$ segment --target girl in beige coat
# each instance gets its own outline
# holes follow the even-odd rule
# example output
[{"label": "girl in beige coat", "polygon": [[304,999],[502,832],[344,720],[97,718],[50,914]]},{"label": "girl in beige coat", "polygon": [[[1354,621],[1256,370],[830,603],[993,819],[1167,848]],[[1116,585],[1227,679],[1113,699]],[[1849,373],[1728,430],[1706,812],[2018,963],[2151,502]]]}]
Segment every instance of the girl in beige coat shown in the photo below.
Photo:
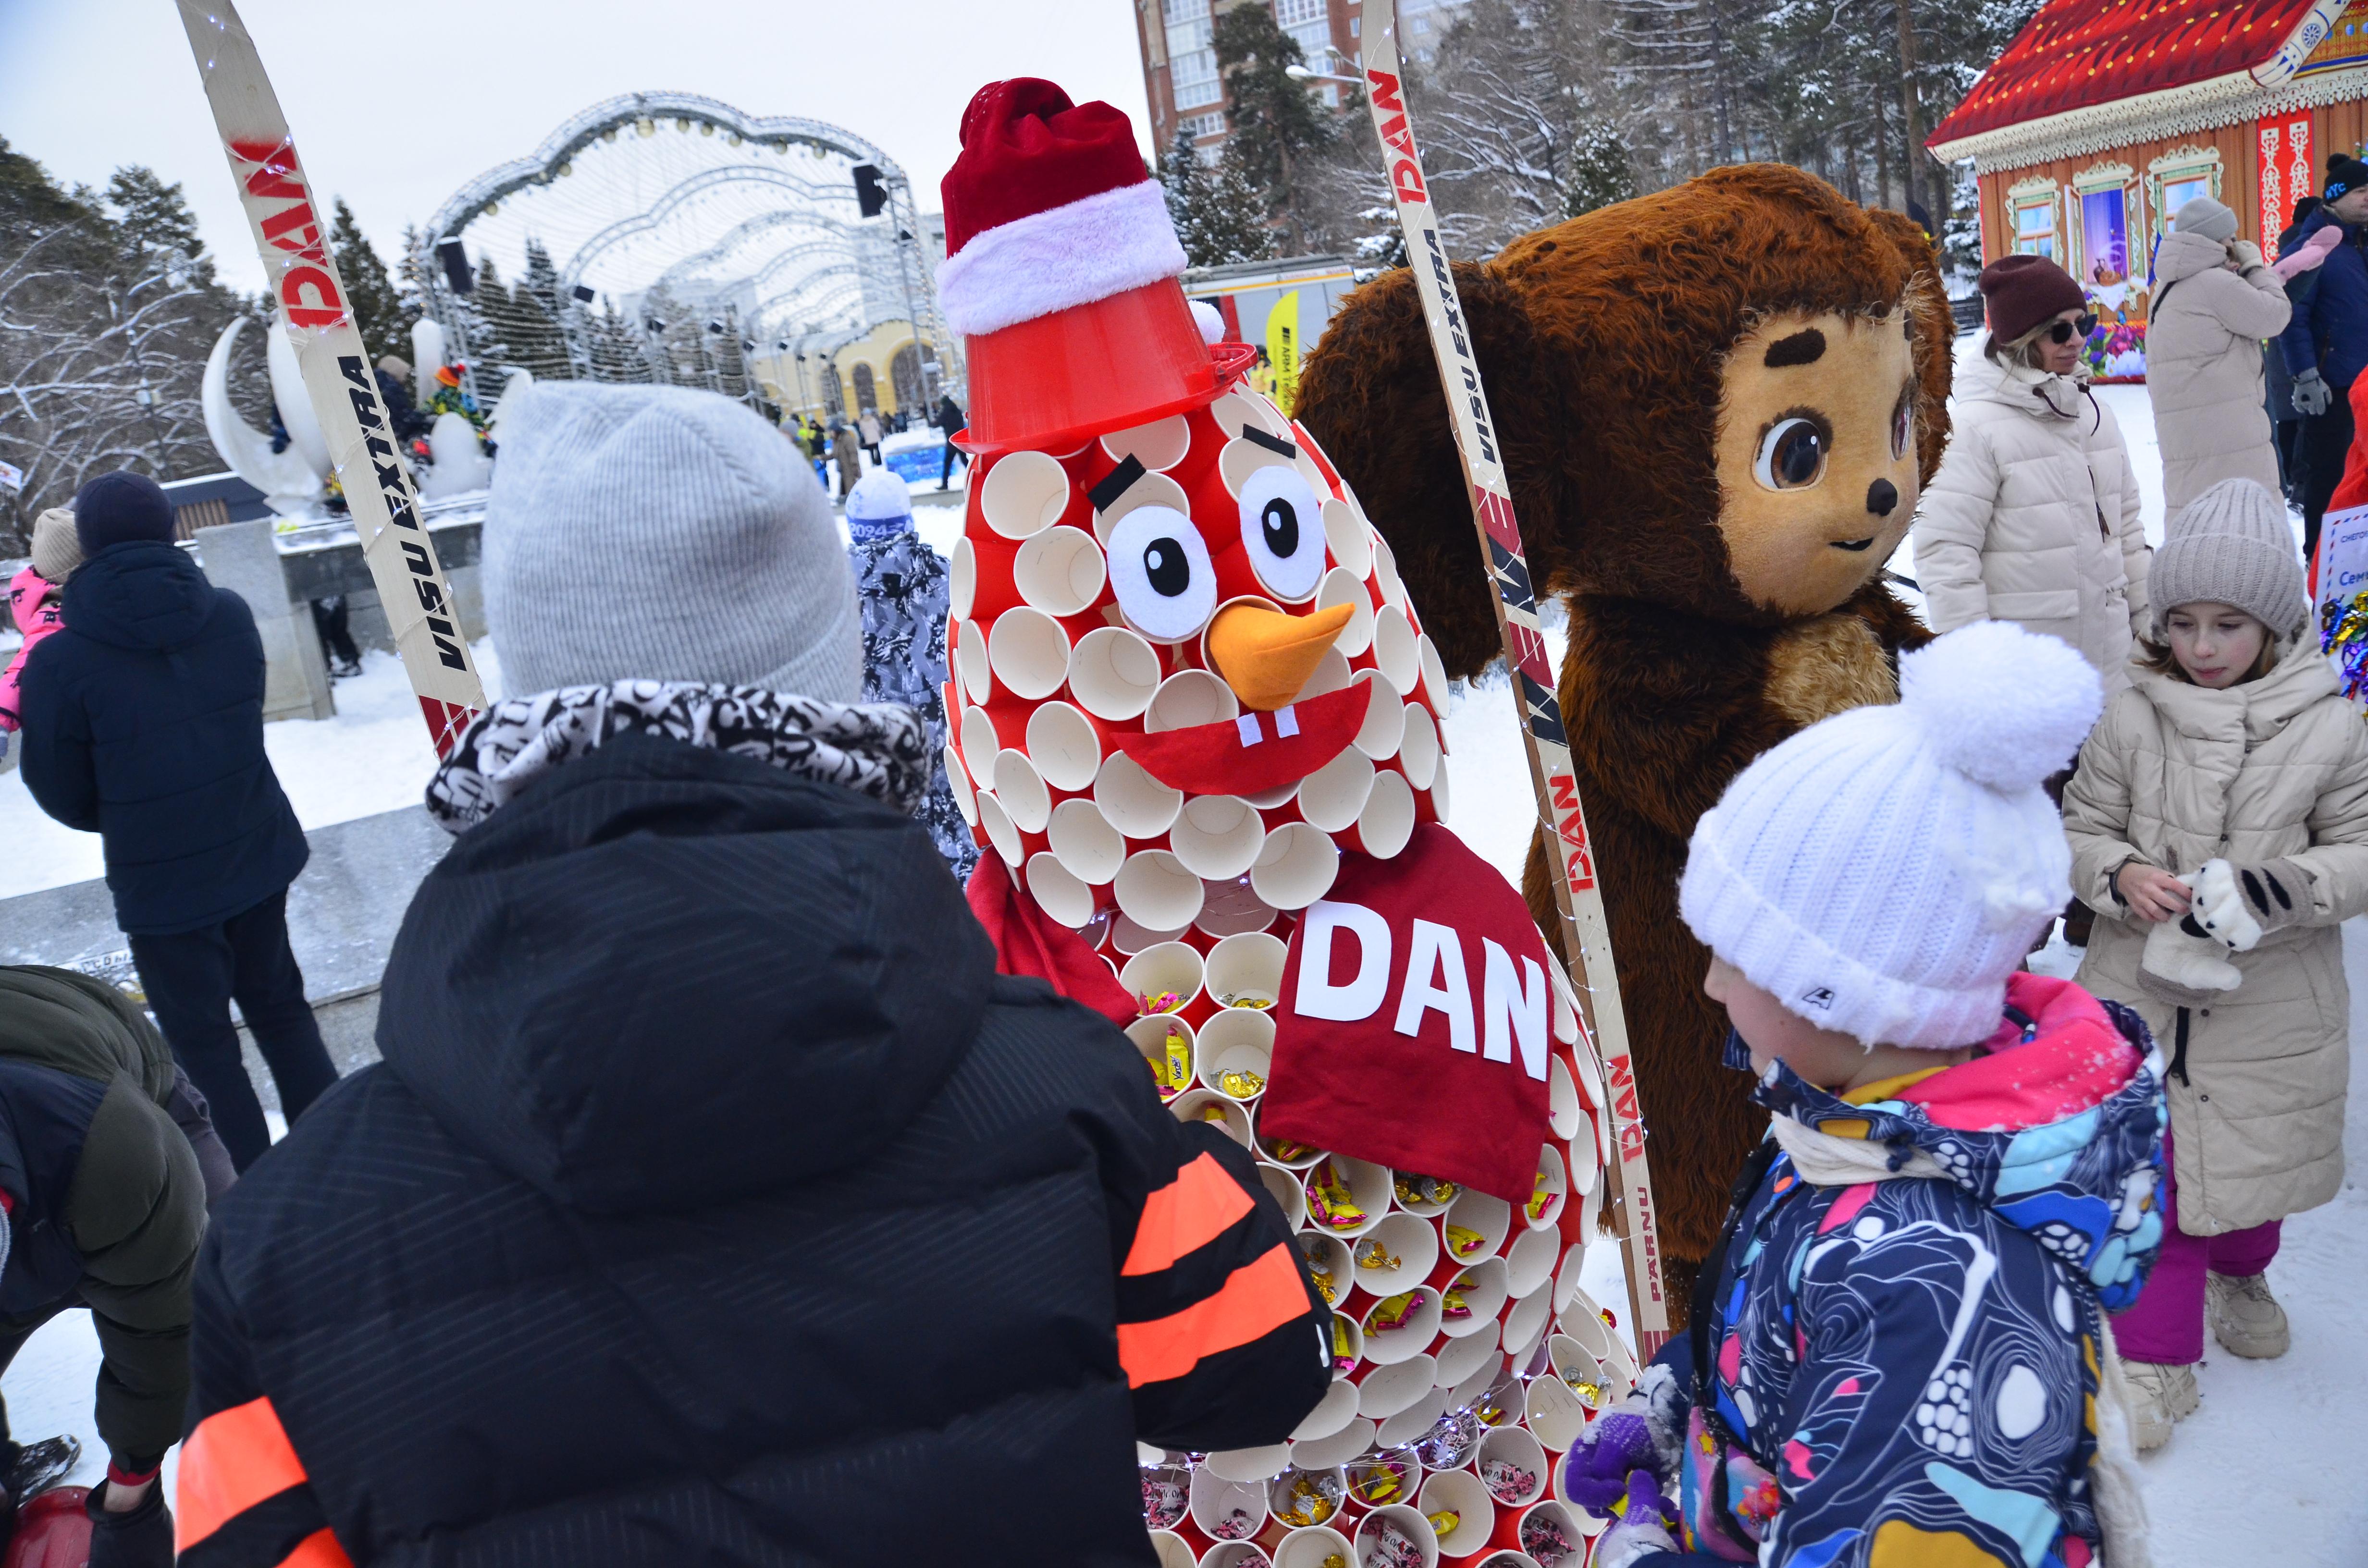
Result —
[{"label": "girl in beige coat", "polygon": [[2009,620],[2070,643],[2097,669],[2109,696],[2122,685],[2135,634],[2146,627],[2147,556],[2135,473],[2114,416],[2088,391],[2081,354],[2094,322],[2078,284],[2045,257],[2015,255],[1985,267],[1980,278],[1992,331],[1979,358],[1960,368],[1952,404],[1955,429],[1941,468],[1926,489],[1913,531],[1918,576],[1932,628],[1942,633],[1980,619]]},{"label": "girl in beige coat", "polygon": [[2139,1446],[2163,1442],[2172,1422],[2192,1410],[2207,1300],[2214,1336],[2234,1354],[2274,1358],[2288,1346],[2287,1322],[2263,1279],[2284,1216],[2328,1201],[2342,1181],[2349,1005],[2338,923],[2368,909],[2368,728],[2312,641],[2299,562],[2283,501],[2250,480],[2217,483],[2172,520],[2152,569],[2158,617],[2129,687],[2111,699],[2063,799],[2077,892],[2100,914],[2077,980],[2095,994],[2137,1009],[2166,1056],[2169,1125],[2164,1250],[2142,1297],[2114,1325],[2139,1395]]},{"label": "girl in beige coat", "polygon": [[2215,482],[2246,477],[2278,491],[2278,468],[2265,402],[2262,341],[2284,330],[2292,310],[2282,281],[2251,243],[2239,240],[2236,213],[2210,198],[2197,198],[2179,209],[2175,232],[2164,237],[2155,257],[2156,286],[2146,339],[2146,384],[2163,458],[2167,509],[2174,515]]}]

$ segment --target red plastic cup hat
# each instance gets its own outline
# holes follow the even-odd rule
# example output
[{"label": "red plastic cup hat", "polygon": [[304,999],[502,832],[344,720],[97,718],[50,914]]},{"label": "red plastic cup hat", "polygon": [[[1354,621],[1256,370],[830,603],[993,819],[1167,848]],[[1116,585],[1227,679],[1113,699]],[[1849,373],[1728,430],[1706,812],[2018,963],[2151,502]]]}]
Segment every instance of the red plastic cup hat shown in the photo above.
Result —
[{"label": "red plastic cup hat", "polygon": [[963,446],[989,454],[1021,447],[1057,450],[1099,433],[1141,424],[1208,402],[1218,392],[1212,358],[1178,281],[1187,261],[1167,213],[1162,187],[1149,176],[1126,114],[1105,102],[1075,105],[1060,87],[1038,78],[991,83],[974,97],[962,119],[962,153],[941,184],[949,255],[938,276],[940,303],[950,325],[965,336],[972,402]]}]

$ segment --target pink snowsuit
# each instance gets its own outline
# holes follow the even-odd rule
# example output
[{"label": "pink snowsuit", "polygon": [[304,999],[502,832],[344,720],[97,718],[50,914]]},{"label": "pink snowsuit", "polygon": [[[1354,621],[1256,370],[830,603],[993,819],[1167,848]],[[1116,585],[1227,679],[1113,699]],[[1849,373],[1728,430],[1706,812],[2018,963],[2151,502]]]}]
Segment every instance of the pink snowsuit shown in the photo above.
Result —
[{"label": "pink snowsuit", "polygon": [[62,591],[28,564],[10,580],[7,603],[15,625],[23,636],[23,642],[0,676],[0,730],[14,731],[20,728],[18,687],[21,670],[33,647],[63,627]]}]

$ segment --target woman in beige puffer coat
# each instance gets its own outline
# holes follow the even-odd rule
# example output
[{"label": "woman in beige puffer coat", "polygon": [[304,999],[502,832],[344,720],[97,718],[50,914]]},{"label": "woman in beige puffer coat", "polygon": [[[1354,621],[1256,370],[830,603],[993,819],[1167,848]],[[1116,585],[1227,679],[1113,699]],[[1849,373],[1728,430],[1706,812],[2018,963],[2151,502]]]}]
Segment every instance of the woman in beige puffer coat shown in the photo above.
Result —
[{"label": "woman in beige puffer coat", "polygon": [[1993,264],[1980,276],[1993,329],[1980,357],[1960,366],[1952,404],[1954,432],[1941,468],[1925,490],[1914,530],[1917,574],[1932,628],[1941,633],[1980,619],[2010,620],[2070,643],[2096,668],[2109,695],[2124,684],[2134,636],[2146,625],[2147,560],[2135,475],[2113,415],[2086,388],[2079,321],[2088,312],[2079,286],[2050,260],[2018,255]]},{"label": "woman in beige puffer coat", "polygon": [[2214,483],[2231,477],[2249,478],[2275,493],[2281,484],[2267,411],[2260,341],[2284,330],[2292,310],[2282,281],[2251,243],[2238,240],[2236,213],[2206,197],[2183,204],[2155,255],[2156,285],[2146,341],[2146,384],[2163,458],[2167,510],[2175,514]]},{"label": "woman in beige puffer coat", "polygon": [[[2165,1056],[2170,1127],[2165,1247],[2142,1297],[2114,1325],[2140,1391],[2141,1447],[2192,1408],[2207,1293],[2214,1336],[2237,1355],[2278,1356],[2287,1347],[2287,1324],[2263,1278],[2283,1217],[2328,1201],[2341,1185],[2350,1006],[2338,923],[2368,910],[2368,728],[2307,633],[2308,607],[2283,502],[2248,480],[2216,484],[2173,520],[2154,562],[2153,587],[2164,608],[2134,684],[2112,699],[2064,792],[2076,893],[2099,912],[2078,983],[2143,1015]],[[2258,942],[2232,953],[2211,934]],[[2212,932],[2182,936],[2188,916]]]}]

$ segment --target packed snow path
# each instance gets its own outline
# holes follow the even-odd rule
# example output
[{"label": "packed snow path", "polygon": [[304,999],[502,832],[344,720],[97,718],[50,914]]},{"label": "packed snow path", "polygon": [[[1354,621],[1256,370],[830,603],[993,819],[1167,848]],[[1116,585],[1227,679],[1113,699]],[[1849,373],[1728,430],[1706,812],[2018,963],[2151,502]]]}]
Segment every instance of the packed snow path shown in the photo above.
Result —
[{"label": "packed snow path", "polygon": [[[2335,1202],[2289,1221],[2270,1279],[2293,1324],[2294,1349],[2276,1362],[2246,1362],[2210,1345],[2199,1378],[2203,1403],[2165,1449],[2143,1460],[2157,1568],[2219,1568],[2226,1563],[2273,1560],[2287,1568],[2356,1568],[2368,1538],[2368,1494],[2356,1483],[2344,1434],[2360,1383],[2353,1331],[2368,1271],[2368,1131],[2356,1115],[2347,1128],[2348,1182]],[[411,697],[392,654],[371,653],[362,677],[337,685],[338,718],[320,724],[291,722],[268,726],[266,742],[302,821],[311,828],[416,803],[434,765]],[[1499,684],[1463,692],[1444,731],[1455,779],[1452,827],[1518,884],[1535,814],[1509,691]],[[96,1481],[105,1462],[90,1414],[98,1352],[86,1312],[57,1318],[29,1340],[4,1379],[10,1426],[18,1440],[70,1431],[85,1445],[78,1483]],[[40,813],[13,772],[0,781],[0,897],[99,876],[97,840],[57,827]],[[2149,539],[2162,537],[2162,474],[2144,387],[2099,388],[2123,426],[2139,478]],[[2368,1085],[2368,919],[2346,926],[2355,1084]],[[1591,1247],[1582,1278],[1588,1291],[1624,1314],[1625,1292],[1617,1246],[1604,1240]],[[920,532],[947,552],[962,526],[959,510],[928,506],[916,512]],[[2038,963],[2067,975],[2078,955],[2055,946]],[[490,691],[500,689],[489,646],[475,649]],[[1912,554],[1904,547],[1892,569],[1913,578]]]}]

